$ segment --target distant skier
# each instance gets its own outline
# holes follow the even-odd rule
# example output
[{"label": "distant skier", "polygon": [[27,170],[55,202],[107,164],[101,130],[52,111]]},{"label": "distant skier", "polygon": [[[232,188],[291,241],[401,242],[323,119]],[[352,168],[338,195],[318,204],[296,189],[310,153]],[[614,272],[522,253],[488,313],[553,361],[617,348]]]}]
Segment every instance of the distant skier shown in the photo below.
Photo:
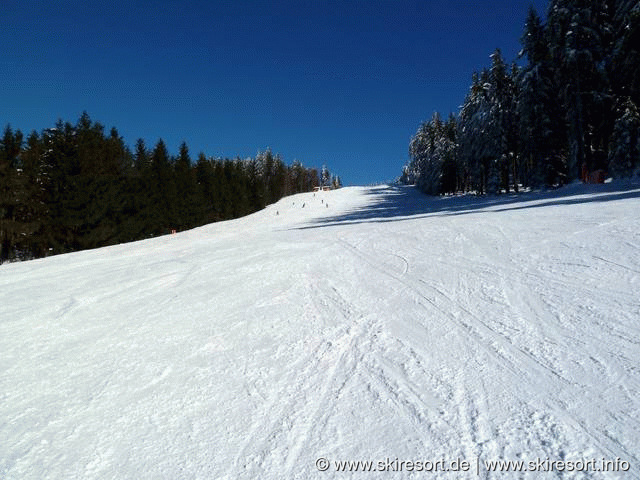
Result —
[{"label": "distant skier", "polygon": [[304,208],[306,204],[307,203],[303,203],[302,206],[302,208]]}]

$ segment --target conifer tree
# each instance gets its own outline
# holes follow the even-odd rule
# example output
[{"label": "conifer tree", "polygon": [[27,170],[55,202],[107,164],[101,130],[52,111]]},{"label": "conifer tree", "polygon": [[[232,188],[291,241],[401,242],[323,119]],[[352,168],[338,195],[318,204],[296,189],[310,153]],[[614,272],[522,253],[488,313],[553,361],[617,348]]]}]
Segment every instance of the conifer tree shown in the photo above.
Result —
[{"label": "conifer tree", "polygon": [[22,171],[26,190],[24,208],[24,233],[20,248],[26,258],[45,256],[46,250],[42,236],[42,227],[48,213],[45,195],[48,180],[45,165],[43,161],[43,150],[40,138],[36,131],[32,131],[27,138],[25,146],[20,155]]},{"label": "conifer tree", "polygon": [[159,140],[152,152],[148,151],[143,140],[139,139],[132,154],[114,126],[106,136],[103,125],[92,121],[84,111],[75,125],[59,120],[53,128],[45,129],[40,136],[34,130],[24,145],[22,133],[7,126],[0,140],[0,262],[14,258],[30,258],[129,241],[165,233],[172,229],[182,229],[248,214],[264,207],[267,201],[275,201],[289,193],[309,190],[318,184],[318,170],[304,168],[299,161],[287,168],[281,157],[268,150],[251,159],[208,159],[201,153],[196,164],[192,166],[187,145],[183,142],[175,159],[171,157],[164,142]]},{"label": "conifer tree", "polygon": [[6,125],[0,144],[0,263],[16,256],[16,245],[22,231],[19,211],[25,199],[25,188],[23,177],[19,175],[18,160],[22,143],[22,134],[19,130],[14,133],[10,125]]},{"label": "conifer tree", "polygon": [[612,30],[617,33],[612,40],[612,48],[611,59],[608,63],[610,71],[611,88],[618,99],[630,99],[635,106],[640,105],[640,3],[636,0],[616,0],[613,9]]},{"label": "conifer tree", "polygon": [[472,84],[460,111],[457,127],[458,154],[461,159],[460,165],[465,172],[466,183],[469,188],[481,194],[486,191],[486,179],[488,167],[488,159],[485,153],[485,128],[484,119],[488,113],[488,73],[485,69],[481,74],[474,72],[472,76]]},{"label": "conifer tree", "polygon": [[609,163],[610,173],[618,177],[626,177],[631,175],[640,165],[640,144],[639,140],[640,132],[640,115],[637,107],[631,99],[627,99],[620,110],[619,117],[616,121],[609,151]]},{"label": "conifer tree", "polygon": [[169,230],[175,228],[176,221],[175,209],[176,205],[177,193],[171,160],[166,145],[162,139],[159,139],[151,155],[150,175],[151,185],[151,189],[150,196],[154,201],[151,222],[151,228],[155,234],[165,233]]},{"label": "conifer tree", "polygon": [[150,167],[150,155],[146,147],[144,140],[141,138],[136,141],[134,156],[134,169],[138,175],[144,175]]},{"label": "conifer tree", "polygon": [[177,220],[176,227],[181,230],[186,229],[194,225],[195,220],[190,212],[191,205],[195,200],[195,178],[193,172],[188,148],[186,142],[183,141],[180,146],[178,155],[175,165],[175,178],[177,193]]},{"label": "conifer tree", "polygon": [[557,92],[561,89],[556,83],[551,62],[551,53],[545,37],[544,27],[535,9],[531,6],[521,41],[523,46],[522,55],[527,57],[528,63],[522,70],[518,80],[520,89],[517,102],[520,145],[523,161],[521,170],[525,186],[537,187],[562,183],[567,173],[564,165],[562,151],[566,141],[566,131],[563,113]]},{"label": "conifer tree", "polygon": [[326,165],[322,165],[321,176],[321,186],[328,186],[330,185],[330,181],[331,175],[329,170]]}]

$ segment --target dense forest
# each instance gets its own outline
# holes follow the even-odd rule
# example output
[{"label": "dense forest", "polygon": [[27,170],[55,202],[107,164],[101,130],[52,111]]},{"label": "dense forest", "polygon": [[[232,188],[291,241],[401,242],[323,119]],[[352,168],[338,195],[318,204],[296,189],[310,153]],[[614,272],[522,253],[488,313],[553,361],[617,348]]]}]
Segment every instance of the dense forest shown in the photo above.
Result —
[{"label": "dense forest", "polygon": [[339,184],[339,179],[330,175],[325,166],[320,173],[316,169],[306,168],[297,160],[287,167],[280,156],[268,150],[248,159],[209,159],[201,152],[193,163],[186,143],[181,143],[178,156],[171,156],[162,139],[150,150],[141,138],[132,150],[127,147],[115,127],[107,133],[102,125],[91,120],[85,111],[75,125],[58,121],[55,127],[43,130],[40,134],[34,131],[25,138],[22,133],[7,126],[0,141],[0,262],[16,259],[27,259],[132,241],[246,215],[261,209],[287,195],[311,190],[321,182]]},{"label": "dense forest", "polygon": [[640,3],[636,0],[550,0],[546,19],[544,23],[532,6],[529,12],[521,39],[521,65],[505,62],[499,49],[491,54],[491,66],[473,74],[471,87],[459,112],[444,119],[438,113],[422,124],[409,143],[409,161],[402,171],[401,182],[415,184],[425,193],[436,194],[460,192],[497,193],[526,188],[563,185],[577,179],[602,182],[605,172],[617,178],[640,174],[640,114]]}]

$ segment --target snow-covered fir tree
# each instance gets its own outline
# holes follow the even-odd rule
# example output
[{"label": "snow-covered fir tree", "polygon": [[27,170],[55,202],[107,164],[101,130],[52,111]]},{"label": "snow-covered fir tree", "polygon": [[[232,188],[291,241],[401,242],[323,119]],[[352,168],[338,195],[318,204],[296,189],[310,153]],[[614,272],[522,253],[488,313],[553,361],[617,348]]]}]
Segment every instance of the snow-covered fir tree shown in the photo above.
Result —
[{"label": "snow-covered fir tree", "polygon": [[630,176],[640,165],[640,144],[639,140],[640,132],[640,117],[637,106],[628,98],[621,107],[621,112],[620,116],[616,122],[611,140],[609,159],[609,167],[612,174],[621,177]]},{"label": "snow-covered fir tree", "polygon": [[326,165],[322,165],[321,176],[321,185],[324,186],[330,186],[331,182],[331,175],[329,170]]},{"label": "snow-covered fir tree", "polygon": [[509,69],[498,48],[492,55],[490,67],[473,74],[470,89],[456,117],[455,135],[442,135],[443,123],[437,116],[420,125],[409,146],[409,160],[403,168],[401,181],[414,184],[427,193],[443,193],[452,189],[481,193],[497,193],[525,187],[555,186],[570,182],[596,170],[604,170],[615,176],[628,175],[637,165],[635,121],[640,95],[640,2],[629,0],[550,0],[545,24],[532,7],[527,15],[523,36],[521,57],[526,57],[527,64],[519,68],[514,62]]}]

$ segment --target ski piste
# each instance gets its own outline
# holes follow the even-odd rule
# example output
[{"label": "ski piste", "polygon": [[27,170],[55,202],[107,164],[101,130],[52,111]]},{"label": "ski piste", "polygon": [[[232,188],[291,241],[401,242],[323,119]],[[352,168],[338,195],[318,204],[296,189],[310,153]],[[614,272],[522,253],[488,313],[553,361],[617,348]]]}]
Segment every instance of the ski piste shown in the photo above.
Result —
[{"label": "ski piste", "polygon": [[[432,478],[638,478],[640,387],[640,301],[640,186],[621,182],[595,186],[575,184],[557,190],[516,195],[428,197],[409,187],[353,187],[288,197],[251,216],[139,242],[0,266],[0,478],[4,480],[56,478],[213,478],[226,479],[365,478],[355,467],[369,466],[367,478],[424,478],[427,467],[441,469]],[[631,467],[629,471],[543,471],[562,462],[602,465],[602,459]],[[533,466],[539,470],[502,473],[487,468]],[[470,470],[441,471],[455,464]]]}]

